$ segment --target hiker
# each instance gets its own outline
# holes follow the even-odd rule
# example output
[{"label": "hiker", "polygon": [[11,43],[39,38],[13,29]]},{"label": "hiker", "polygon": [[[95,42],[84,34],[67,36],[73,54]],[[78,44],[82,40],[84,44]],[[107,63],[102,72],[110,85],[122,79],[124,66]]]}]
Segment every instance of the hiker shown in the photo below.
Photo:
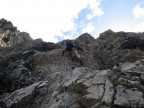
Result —
[{"label": "hiker", "polygon": [[66,48],[63,50],[62,55],[63,56],[65,52],[65,51],[69,51],[72,55],[72,60],[73,62],[76,57],[78,59],[81,66],[83,66],[83,63],[81,59],[79,54],[78,54],[77,50],[79,50],[83,51],[83,49],[76,45],[76,42],[75,44],[74,40],[66,40]]}]

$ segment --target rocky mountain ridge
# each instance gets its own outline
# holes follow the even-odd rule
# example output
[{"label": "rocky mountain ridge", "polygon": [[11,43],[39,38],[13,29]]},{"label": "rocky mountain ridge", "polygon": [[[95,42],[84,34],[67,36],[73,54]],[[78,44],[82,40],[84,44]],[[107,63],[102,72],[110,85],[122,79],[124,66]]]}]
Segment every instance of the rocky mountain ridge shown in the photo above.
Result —
[{"label": "rocky mountain ridge", "polygon": [[0,46],[3,47],[10,47],[17,44],[18,43],[23,42],[25,40],[32,40],[32,39],[29,35],[29,34],[25,32],[20,32],[19,29],[18,31],[16,26],[15,28],[11,22],[6,20],[7,19],[2,18],[0,21]]},{"label": "rocky mountain ridge", "polygon": [[[114,32],[112,30],[108,30],[102,33],[96,40],[89,33],[85,33],[76,38],[76,43],[84,49],[84,52],[78,51],[85,65],[81,67],[77,61],[71,61],[71,57],[67,52],[62,58],[61,55],[63,48],[64,43],[62,42],[56,44],[42,41],[41,39],[34,40],[30,38],[25,39],[22,35],[15,35],[9,34],[4,37],[8,37],[9,41],[5,41],[1,38],[2,42],[1,46],[8,45],[0,50],[0,108],[64,108],[66,105],[66,108],[144,108],[144,60],[143,41],[144,33],[136,33]],[[14,41],[13,38],[20,37],[22,41]],[[4,27],[0,25],[1,30],[5,30]],[[14,32],[17,33],[17,30]],[[11,43],[13,44],[6,44]]]}]

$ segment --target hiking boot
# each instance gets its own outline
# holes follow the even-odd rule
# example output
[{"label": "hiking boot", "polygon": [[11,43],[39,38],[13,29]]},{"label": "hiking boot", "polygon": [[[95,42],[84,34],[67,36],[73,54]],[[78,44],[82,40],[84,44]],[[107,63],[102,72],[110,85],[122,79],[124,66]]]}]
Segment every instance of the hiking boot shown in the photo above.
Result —
[{"label": "hiking boot", "polygon": [[80,58],[78,59],[81,66],[83,66],[83,63],[81,59]]},{"label": "hiking boot", "polygon": [[71,61],[74,61],[75,59],[74,55],[73,57],[72,55]]}]

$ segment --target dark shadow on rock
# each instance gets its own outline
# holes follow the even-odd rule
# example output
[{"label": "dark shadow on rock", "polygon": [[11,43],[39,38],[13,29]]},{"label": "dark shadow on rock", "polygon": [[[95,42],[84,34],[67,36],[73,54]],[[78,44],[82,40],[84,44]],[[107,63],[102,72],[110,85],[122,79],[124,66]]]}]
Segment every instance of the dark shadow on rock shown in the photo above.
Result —
[{"label": "dark shadow on rock", "polygon": [[144,40],[142,40],[137,36],[133,36],[131,37],[123,38],[121,41],[120,45],[115,49],[133,49],[137,48],[144,49]]}]

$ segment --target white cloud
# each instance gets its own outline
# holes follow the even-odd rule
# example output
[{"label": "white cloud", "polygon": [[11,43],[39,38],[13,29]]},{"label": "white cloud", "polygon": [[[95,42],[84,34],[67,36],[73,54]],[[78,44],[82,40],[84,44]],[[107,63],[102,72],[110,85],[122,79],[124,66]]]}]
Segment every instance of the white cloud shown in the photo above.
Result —
[{"label": "white cloud", "polygon": [[144,32],[144,22],[141,23],[135,26],[137,27],[134,28],[136,32]]},{"label": "white cloud", "polygon": [[5,18],[8,20],[12,21],[15,27],[16,25],[20,31],[25,31],[29,33],[34,39],[38,38],[42,38],[45,41],[57,42],[56,36],[65,37],[63,34],[63,32],[70,31],[74,32],[76,31],[75,29],[77,25],[75,24],[74,19],[78,18],[78,15],[81,10],[86,8],[89,7],[89,10],[90,8],[92,14],[90,14],[91,18],[95,17],[93,16],[98,16],[102,15],[102,10],[98,7],[100,4],[101,0],[22,0],[3,0],[2,2],[1,0],[0,11],[1,18]]},{"label": "white cloud", "polygon": [[85,28],[82,29],[82,33],[92,33],[93,32],[95,28],[92,24],[93,23],[88,23]]},{"label": "white cloud", "polygon": [[[90,13],[85,17],[89,20],[95,17],[96,16],[100,16],[104,14],[104,13],[99,7],[101,1],[99,0],[100,1],[91,0],[91,1],[89,5],[90,10],[91,8],[92,13]],[[90,0],[89,0],[89,1],[90,1]]]},{"label": "white cloud", "polygon": [[135,7],[133,11],[133,15],[134,14],[136,18],[143,16],[144,18],[144,7],[140,7],[140,5],[144,4],[144,1],[140,2],[135,6]]}]

